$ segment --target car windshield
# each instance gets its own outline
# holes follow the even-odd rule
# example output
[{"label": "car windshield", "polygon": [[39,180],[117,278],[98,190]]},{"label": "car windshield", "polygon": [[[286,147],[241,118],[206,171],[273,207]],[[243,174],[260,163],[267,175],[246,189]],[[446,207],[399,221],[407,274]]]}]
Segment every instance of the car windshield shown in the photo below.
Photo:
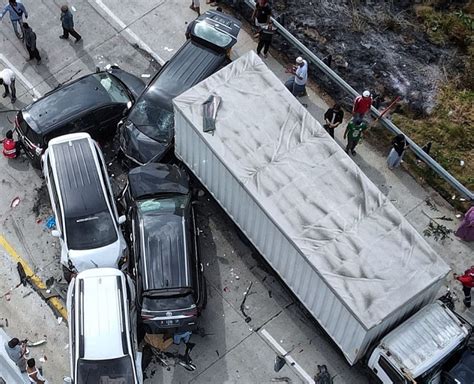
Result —
[{"label": "car windshield", "polygon": [[127,102],[132,101],[129,94],[127,90],[120,81],[113,76],[106,73],[98,73],[93,75],[102,87],[107,93],[112,101],[118,103],[122,103],[126,104]]},{"label": "car windshield", "polygon": [[161,293],[159,290],[155,290],[151,292],[145,291],[143,294],[143,307],[150,311],[164,311],[184,309],[191,308],[195,306],[195,301],[192,293],[181,295],[169,295],[165,292]]},{"label": "car windshield", "polygon": [[95,383],[100,384],[127,383],[136,383],[134,376],[131,357],[127,355],[124,356],[119,358],[106,360],[93,360],[79,359],[78,364],[78,376],[75,382],[79,384]]},{"label": "car windshield", "polygon": [[132,121],[136,128],[146,135],[154,140],[161,142],[169,142],[172,138],[174,122],[174,116],[172,112],[162,107],[154,99],[154,92],[144,93],[144,96],[136,103],[129,116],[129,120]]},{"label": "car windshield", "polygon": [[205,40],[219,47],[223,48],[227,46],[228,44],[232,42],[232,38],[228,35],[224,33],[217,30],[206,22],[199,22],[195,24],[193,32],[196,36]]},{"label": "car windshield", "polygon": [[117,234],[111,215],[109,211],[104,211],[83,217],[79,217],[67,218],[65,222],[66,228],[68,247],[73,250],[81,250],[86,249],[99,248],[110,244],[117,240]]},{"label": "car windshield", "polygon": [[183,210],[187,205],[189,201],[189,195],[178,195],[170,197],[150,199],[138,202],[138,208],[141,213],[165,213],[174,212],[178,210]]}]

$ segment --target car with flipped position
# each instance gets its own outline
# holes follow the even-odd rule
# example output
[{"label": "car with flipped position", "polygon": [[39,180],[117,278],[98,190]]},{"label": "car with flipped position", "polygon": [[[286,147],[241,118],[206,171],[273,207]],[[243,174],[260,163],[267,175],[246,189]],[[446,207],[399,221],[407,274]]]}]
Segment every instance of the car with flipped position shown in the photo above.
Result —
[{"label": "car with flipped position", "polygon": [[22,146],[35,167],[39,169],[41,156],[47,147],[50,140],[55,137],[66,134],[78,132],[88,132],[96,140],[109,137],[115,133],[118,121],[124,116],[124,111],[132,105],[145,88],[144,82],[135,76],[114,66],[108,66],[106,70],[87,75],[58,87],[19,111],[15,119],[15,128]]},{"label": "car with flipped position", "polygon": [[124,155],[134,163],[140,165],[150,162],[163,162],[168,159],[173,144],[174,132],[174,120],[172,99],[192,87],[229,63],[228,53],[237,40],[241,25],[240,21],[227,14],[215,11],[207,11],[195,20],[190,28],[190,37],[187,41],[153,78],[141,96],[128,112],[127,116],[119,123],[120,137],[120,147]]},{"label": "car with flipped position", "polygon": [[71,376],[69,381],[75,384],[110,383],[138,384],[143,382],[141,367],[141,352],[137,352],[137,343],[136,328],[130,320],[130,315],[134,310],[134,289],[133,282],[119,270],[110,268],[98,268],[88,270],[80,273],[72,280],[67,292],[67,304],[69,335],[70,367]]},{"label": "car with flipped position", "polygon": [[43,165],[43,171],[55,220],[55,228],[51,234],[58,238],[61,246],[61,262],[65,278],[68,282],[73,274],[90,268],[105,267],[112,267],[117,268],[125,264],[127,260],[127,247],[121,231],[120,225],[125,222],[126,216],[119,216],[102,152],[97,144],[88,133],[81,132],[62,136],[52,139],[42,159]]},{"label": "car with flipped position", "polygon": [[131,242],[131,260],[129,267],[136,281],[137,297],[137,310],[139,322],[147,333],[161,333],[165,330],[191,330],[197,327],[197,319],[205,305],[207,300],[206,285],[203,275],[203,267],[200,260],[198,232],[188,174],[176,165],[151,163],[133,169],[129,172],[127,184],[124,190],[123,200],[126,204],[128,230]]}]

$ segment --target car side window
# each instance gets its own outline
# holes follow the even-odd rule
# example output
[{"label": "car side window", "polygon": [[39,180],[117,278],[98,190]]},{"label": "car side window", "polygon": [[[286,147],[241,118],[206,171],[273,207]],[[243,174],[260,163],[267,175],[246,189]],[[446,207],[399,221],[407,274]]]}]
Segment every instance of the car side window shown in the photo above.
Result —
[{"label": "car side window", "polygon": [[62,227],[61,208],[59,204],[59,198],[57,192],[55,180],[53,173],[49,156],[47,158],[47,165],[49,181],[51,186],[51,190],[53,202],[57,213],[57,217],[55,217],[56,222],[56,226],[63,234]]}]

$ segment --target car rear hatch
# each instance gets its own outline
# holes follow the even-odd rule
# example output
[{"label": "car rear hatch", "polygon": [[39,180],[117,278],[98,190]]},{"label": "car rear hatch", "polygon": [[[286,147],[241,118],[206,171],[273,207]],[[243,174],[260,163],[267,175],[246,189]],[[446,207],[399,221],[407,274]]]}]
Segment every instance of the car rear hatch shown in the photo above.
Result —
[{"label": "car rear hatch", "polygon": [[22,111],[19,111],[15,119],[15,130],[16,130],[20,140],[26,150],[26,153],[31,157],[33,154],[39,157],[43,151],[43,141],[42,137],[25,119]]}]

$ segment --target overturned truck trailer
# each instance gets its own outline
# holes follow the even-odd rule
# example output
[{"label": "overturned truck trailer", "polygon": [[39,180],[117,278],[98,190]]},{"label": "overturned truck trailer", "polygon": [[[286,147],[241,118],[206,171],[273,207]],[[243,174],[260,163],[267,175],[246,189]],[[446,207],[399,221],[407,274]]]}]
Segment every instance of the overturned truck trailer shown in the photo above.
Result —
[{"label": "overturned truck trailer", "polygon": [[[370,345],[411,314],[435,298],[449,269],[417,232],[319,124],[286,89],[282,83],[252,51],[174,99],[175,121],[175,154],[187,165],[339,347],[350,364],[357,362]],[[203,105],[211,95],[221,98],[215,121],[215,132],[203,132]]]}]

